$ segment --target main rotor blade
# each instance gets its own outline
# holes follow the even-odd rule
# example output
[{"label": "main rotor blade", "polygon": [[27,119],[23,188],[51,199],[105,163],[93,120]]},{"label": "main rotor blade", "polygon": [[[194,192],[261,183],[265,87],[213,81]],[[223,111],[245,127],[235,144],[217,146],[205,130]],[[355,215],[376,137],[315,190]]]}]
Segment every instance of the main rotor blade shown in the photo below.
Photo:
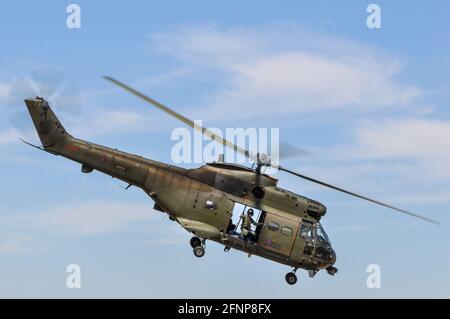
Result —
[{"label": "main rotor blade", "polygon": [[308,156],[312,155],[312,153],[295,145],[292,144],[285,141],[280,141],[279,146],[279,156],[280,160],[284,160],[290,158],[298,156]]},{"label": "main rotor blade", "polygon": [[136,96],[153,105],[168,114],[200,132],[213,140],[238,152],[253,161],[257,161],[257,156],[227,140],[218,135],[211,131],[197,124],[193,121],[174,111],[168,107],[157,101],[147,96],[123,83],[113,78],[108,76],[104,76],[105,79],[108,80]]},{"label": "main rotor blade", "polygon": [[[224,145],[243,155],[254,162],[259,163],[258,155],[253,154],[248,151],[221,137],[216,135],[215,133],[198,125],[191,120],[174,111],[166,106],[119,81],[109,76],[104,76],[105,79],[110,81],[116,85],[149,103],[155,106],[166,113],[174,117],[189,126],[199,131],[203,134],[215,141]],[[267,165],[274,168],[294,175],[301,178],[321,185],[356,197],[394,210],[401,213],[427,221],[435,224],[440,225],[440,222],[428,218],[382,202],[367,197],[321,181],[282,167],[274,163],[270,163]]]},{"label": "main rotor blade", "polygon": [[382,206],[389,208],[401,213],[414,217],[430,222],[435,224],[440,225],[441,223],[432,219],[428,218],[412,212],[396,207],[368,197],[361,195],[327,183],[296,172],[285,168],[278,165],[278,169],[294,175],[301,178],[321,185],[330,188],[356,197]]}]

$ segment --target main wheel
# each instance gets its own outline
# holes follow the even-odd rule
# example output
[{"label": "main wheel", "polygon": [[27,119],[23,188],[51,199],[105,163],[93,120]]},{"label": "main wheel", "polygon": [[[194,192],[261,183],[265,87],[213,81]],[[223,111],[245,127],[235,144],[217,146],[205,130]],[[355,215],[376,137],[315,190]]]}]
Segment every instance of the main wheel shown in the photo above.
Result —
[{"label": "main wheel", "polygon": [[297,281],[297,277],[295,273],[291,272],[289,273],[287,273],[285,277],[286,282],[290,285],[292,285],[296,284]]},{"label": "main wheel", "polygon": [[201,246],[201,242],[200,238],[196,237],[192,237],[190,240],[190,244],[192,248],[197,248],[195,247]]},{"label": "main wheel", "polygon": [[203,247],[202,246],[198,246],[194,248],[193,247],[193,252],[196,257],[203,257],[205,253],[205,251]]}]

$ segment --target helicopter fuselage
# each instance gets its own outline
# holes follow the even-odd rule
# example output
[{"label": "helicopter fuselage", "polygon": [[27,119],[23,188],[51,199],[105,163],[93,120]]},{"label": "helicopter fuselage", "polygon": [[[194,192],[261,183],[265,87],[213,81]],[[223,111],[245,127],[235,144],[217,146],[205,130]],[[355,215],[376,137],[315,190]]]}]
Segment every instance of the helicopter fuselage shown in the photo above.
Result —
[{"label": "helicopter fuselage", "polygon": [[[326,207],[320,203],[277,186],[277,179],[242,166],[224,163],[211,163],[195,169],[187,169],[149,159],[75,138],[68,133],[45,101],[37,98],[25,101],[45,151],[67,158],[81,164],[81,172],[88,173],[96,170],[142,189],[155,201],[154,209],[167,213],[171,220],[178,222],[183,228],[204,240],[208,239],[222,244],[228,248],[238,249],[252,255],[256,255],[297,268],[302,268],[314,271],[333,266],[336,256],[326,235],[319,223],[320,218],[326,214]],[[233,209],[237,203],[260,210],[259,223],[254,241],[243,240],[237,233],[232,221]]]}]

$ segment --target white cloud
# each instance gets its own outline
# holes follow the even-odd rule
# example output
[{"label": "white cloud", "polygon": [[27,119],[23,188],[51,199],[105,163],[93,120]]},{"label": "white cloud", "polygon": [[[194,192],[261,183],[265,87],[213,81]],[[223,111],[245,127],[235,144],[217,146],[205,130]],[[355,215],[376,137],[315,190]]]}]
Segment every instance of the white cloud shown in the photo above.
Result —
[{"label": "white cloud", "polygon": [[82,136],[85,138],[102,135],[113,135],[114,133],[121,134],[128,132],[138,132],[143,130],[148,127],[148,119],[138,112],[126,110],[110,110],[103,108],[95,108],[97,109],[92,109],[82,117],[72,124],[74,129],[69,132],[77,137]]},{"label": "white cloud", "polygon": [[157,48],[176,57],[206,78],[222,79],[219,87],[207,97],[208,107],[200,113],[205,117],[232,114],[242,117],[254,116],[256,112],[262,115],[273,114],[274,110],[278,112],[317,112],[351,107],[361,110],[403,106],[408,104],[421,95],[421,90],[415,86],[402,83],[395,79],[400,73],[402,65],[398,60],[378,49],[340,38],[305,31],[295,27],[275,27],[269,30],[233,29],[223,29],[207,27],[188,28],[169,33],[154,35],[151,44],[152,48]]},{"label": "white cloud", "polygon": [[[448,144],[450,137],[450,121],[431,119],[401,118],[399,119],[377,119],[363,121],[355,128],[351,130],[353,135],[351,139],[339,145],[329,146],[312,159],[309,165],[307,158],[298,169],[306,174],[356,192],[397,205],[411,207],[412,204],[434,204],[450,202],[450,194],[447,190],[450,184],[450,171],[447,166],[450,161],[450,151]],[[320,188],[312,188],[313,192],[324,191]]]},{"label": "white cloud", "polygon": [[[345,110],[351,111],[351,116],[346,121],[347,129],[355,134],[349,139],[338,132],[340,144],[332,138],[324,148],[323,156],[318,161],[315,155],[309,166],[307,158],[303,160],[301,171],[351,189],[355,185],[364,193],[389,199],[392,194],[406,198],[406,194],[414,194],[420,189],[423,198],[416,200],[426,203],[442,182],[446,183],[450,175],[447,164],[450,160],[450,152],[448,146],[450,123],[442,120],[420,119],[425,116],[431,116],[437,106],[423,101],[424,93],[419,87],[402,78],[403,63],[390,52],[336,36],[307,31],[291,25],[273,26],[269,29],[225,28],[206,26],[179,29],[174,31],[153,35],[150,46],[152,50],[157,49],[178,59],[182,67],[191,69],[191,77],[213,82],[215,89],[205,97],[205,104],[196,111],[201,119],[212,118],[216,119],[233,117],[250,118],[260,115],[272,119],[277,113],[285,119],[298,118],[300,113],[304,113],[306,118],[338,114]],[[372,119],[355,128],[352,122],[368,110]],[[379,119],[385,114],[408,114],[408,118],[393,120]],[[446,193],[432,198],[442,202],[447,200]],[[401,197],[396,197],[393,202],[399,202]],[[398,109],[402,112],[391,112]]]},{"label": "white cloud", "polygon": [[278,103],[277,110],[293,111],[300,110],[308,111],[333,109],[350,106],[367,107],[380,107],[392,105],[401,105],[407,103],[418,94],[417,89],[407,87],[403,88],[390,81],[390,77],[383,69],[383,65],[375,66],[368,70],[363,64],[354,64],[302,52],[294,52],[292,53],[284,53],[274,56],[262,58],[250,65],[241,66],[237,69],[241,75],[241,79],[237,80],[234,91],[225,92],[219,98],[231,98],[230,102],[235,99],[244,98],[249,101],[256,99],[268,99]]},{"label": "white cloud", "polygon": [[399,159],[407,159],[415,161],[427,169],[426,173],[432,173],[435,177],[450,178],[450,170],[448,170],[448,164],[450,161],[450,149],[449,145],[450,135],[450,121],[430,119],[412,119],[366,121],[356,129],[355,134],[356,143],[353,151],[353,155],[361,158],[380,159],[384,158]]},{"label": "white cloud", "polygon": [[429,119],[402,119],[398,120],[389,120],[372,122],[367,121],[362,125],[356,129],[355,136],[361,149],[365,155],[375,157],[441,157],[450,158],[450,149],[448,145],[450,137],[450,122],[446,121]]}]

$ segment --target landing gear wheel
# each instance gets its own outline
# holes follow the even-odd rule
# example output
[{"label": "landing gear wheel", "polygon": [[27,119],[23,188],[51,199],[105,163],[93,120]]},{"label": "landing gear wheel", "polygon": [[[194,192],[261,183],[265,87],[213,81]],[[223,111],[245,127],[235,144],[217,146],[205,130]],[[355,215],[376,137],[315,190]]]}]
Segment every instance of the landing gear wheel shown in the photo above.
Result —
[{"label": "landing gear wheel", "polygon": [[193,252],[195,256],[201,258],[199,257],[203,257],[205,253],[205,249],[201,246],[196,246],[198,247],[193,248]]},{"label": "landing gear wheel", "polygon": [[296,284],[297,280],[297,277],[295,273],[291,272],[290,272],[286,274],[285,278],[286,282],[290,285],[292,285]]},{"label": "landing gear wheel", "polygon": [[332,276],[333,276],[337,273],[338,269],[334,267],[330,266],[331,267],[326,268],[328,274]]},{"label": "landing gear wheel", "polygon": [[192,237],[190,240],[190,244],[192,248],[195,248],[202,245],[202,243],[200,239],[201,238],[196,237]]},{"label": "landing gear wheel", "polygon": [[228,252],[230,249],[230,247],[229,246],[225,246],[224,248],[224,252]]}]

